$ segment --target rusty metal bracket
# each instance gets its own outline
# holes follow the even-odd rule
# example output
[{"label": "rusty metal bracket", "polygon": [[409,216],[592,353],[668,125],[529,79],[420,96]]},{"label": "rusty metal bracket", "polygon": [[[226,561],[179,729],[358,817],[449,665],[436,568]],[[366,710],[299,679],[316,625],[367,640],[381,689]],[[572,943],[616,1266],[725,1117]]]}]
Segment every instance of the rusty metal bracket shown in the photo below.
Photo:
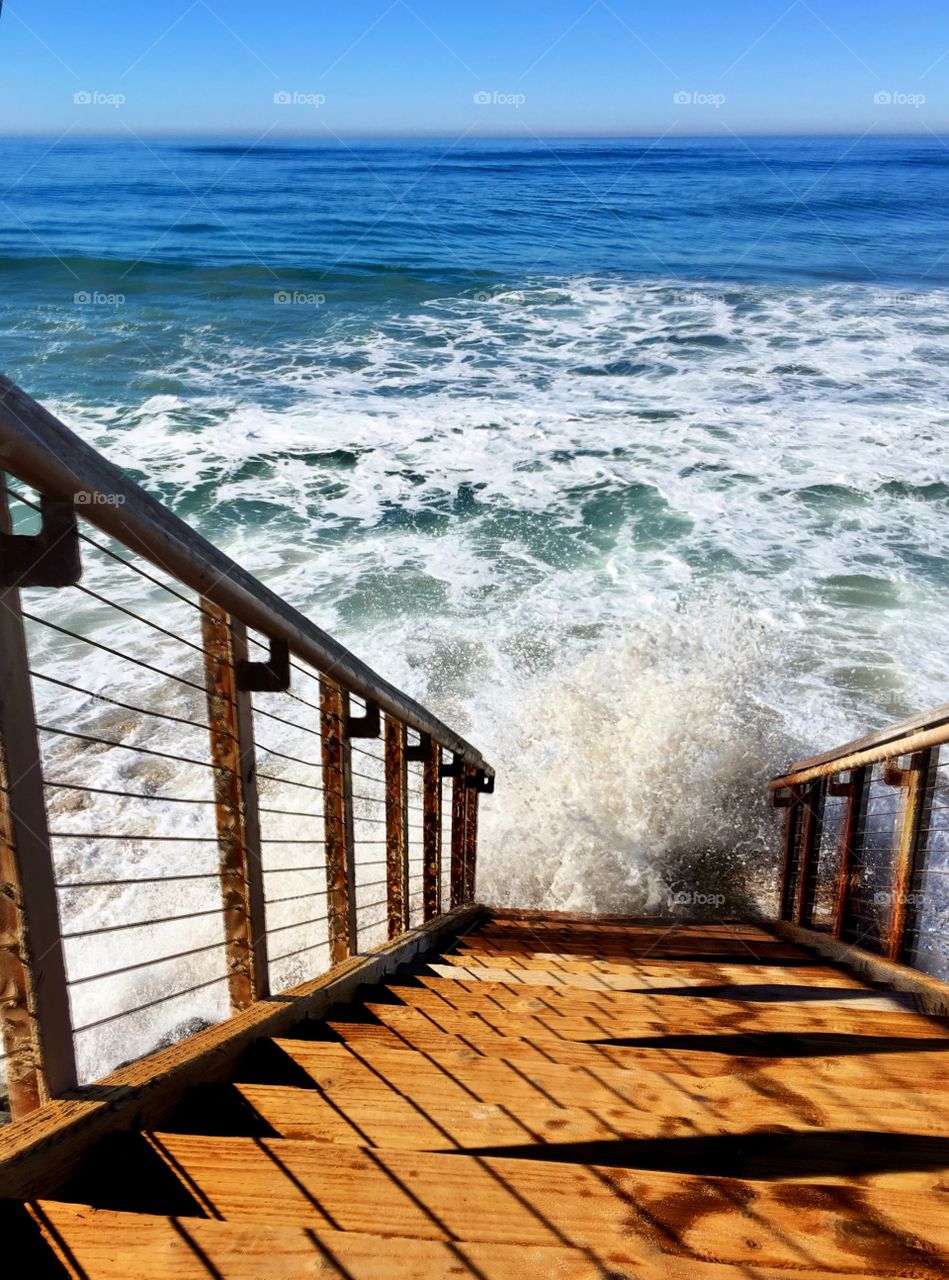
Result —
[{"label": "rusty metal bracket", "polygon": [[926,780],[932,757],[930,749],[909,756],[909,767],[900,767],[899,762],[887,762],[883,771],[883,783],[902,788],[900,812],[894,826],[892,900],[891,916],[886,941],[886,955],[890,959],[898,962],[902,953],[909,915],[908,909],[914,872],[916,868],[921,825],[926,798]]},{"label": "rusty metal bracket", "polygon": [[432,738],[430,734],[422,733],[418,744],[414,745],[406,745],[404,752],[404,760],[412,762],[424,762],[430,759],[432,751]]},{"label": "rusty metal bracket", "polygon": [[366,701],[364,715],[360,716],[347,715],[345,721],[345,733],[348,738],[378,738],[381,732],[381,718],[379,705],[371,701]]},{"label": "rusty metal bracket", "polygon": [[796,788],[790,787],[772,793],[772,804],[775,809],[788,809],[797,801]]},{"label": "rusty metal bracket", "polygon": [[827,794],[832,797],[839,798],[851,798],[859,786],[856,777],[858,770],[853,769],[846,772],[847,780],[843,780],[844,775],[842,774],[828,781]]},{"label": "rusty metal bracket", "polygon": [[490,775],[483,770],[475,770],[468,779],[468,786],[475,790],[481,794],[493,794],[495,789],[495,779],[493,775]]},{"label": "rusty metal bracket", "polygon": [[913,778],[923,766],[924,760],[924,753],[918,753],[909,757],[910,762],[907,767],[900,766],[898,761],[907,757],[898,757],[896,761],[887,761],[882,772],[882,780],[885,785],[899,787],[909,786]]},{"label": "rusty metal bracket", "polygon": [[452,755],[451,763],[446,763],[443,758],[441,765],[440,773],[442,778],[458,778],[462,776],[464,767],[464,763],[461,756],[456,753]]},{"label": "rusty metal bracket", "polygon": [[0,531],[0,588],[23,587],[67,587],[77,583],[82,575],[77,519],[73,501],[40,497],[41,530],[35,534],[23,536]]},{"label": "rusty metal bracket", "polygon": [[285,692],[290,688],[291,680],[289,645],[284,639],[270,639],[270,658],[265,662],[254,662],[242,659],[237,665],[237,684],[240,692]]}]

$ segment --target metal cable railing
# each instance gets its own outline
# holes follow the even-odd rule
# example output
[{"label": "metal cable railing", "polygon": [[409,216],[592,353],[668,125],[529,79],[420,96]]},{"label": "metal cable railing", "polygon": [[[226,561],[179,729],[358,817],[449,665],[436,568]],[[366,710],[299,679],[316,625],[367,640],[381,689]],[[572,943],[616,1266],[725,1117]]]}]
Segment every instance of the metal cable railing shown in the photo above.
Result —
[{"label": "metal cable railing", "polygon": [[792,924],[821,932],[848,945],[906,965],[943,980],[949,980],[949,897],[945,890],[949,867],[949,705],[797,764],[770,784],[775,805],[787,813],[779,917]]},{"label": "metal cable railing", "polygon": [[342,961],[474,899],[478,796],[493,788],[493,772],[470,744],[377,675],[142,491],[11,383],[0,381],[0,675],[0,1062],[14,1119],[125,1062],[277,992],[320,976]]}]

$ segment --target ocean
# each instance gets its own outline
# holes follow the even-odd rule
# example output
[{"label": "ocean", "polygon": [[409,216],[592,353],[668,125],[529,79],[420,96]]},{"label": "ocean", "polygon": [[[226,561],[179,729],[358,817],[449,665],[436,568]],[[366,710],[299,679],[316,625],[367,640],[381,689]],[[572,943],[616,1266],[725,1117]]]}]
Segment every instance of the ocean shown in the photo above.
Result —
[{"label": "ocean", "polygon": [[775,825],[764,781],[793,759],[945,700],[949,390],[949,141],[938,138],[397,140],[336,142],[186,138],[2,140],[1,298],[4,371],[233,557],[477,744],[498,769],[498,794],[483,805],[479,896],[492,902],[578,910],[661,910],[677,886],[709,885],[743,911],[761,901],[773,867]]}]

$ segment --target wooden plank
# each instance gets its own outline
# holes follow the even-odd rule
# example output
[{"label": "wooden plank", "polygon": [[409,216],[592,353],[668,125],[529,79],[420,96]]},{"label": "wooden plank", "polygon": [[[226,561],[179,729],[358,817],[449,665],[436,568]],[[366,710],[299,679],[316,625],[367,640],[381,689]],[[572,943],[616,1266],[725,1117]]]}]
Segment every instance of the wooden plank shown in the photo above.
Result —
[{"label": "wooden plank", "polygon": [[844,757],[879,747],[888,747],[890,756],[909,754],[898,746],[899,741],[924,731],[949,724],[949,703],[937,707],[814,756],[798,761],[790,767],[787,773],[796,775],[816,767],[833,763]]},{"label": "wooden plank", "polygon": [[[884,1126],[894,1125],[896,1113],[920,1127],[919,1132],[943,1132],[949,1112],[945,1091],[949,1063],[930,1053],[922,1066],[913,1056],[913,1090],[907,1092],[899,1062],[880,1062],[878,1057],[757,1060],[728,1058],[715,1076],[697,1071],[691,1054],[669,1060],[663,1068],[631,1061],[620,1068],[603,1059],[594,1070],[542,1058],[507,1059],[474,1054],[459,1047],[412,1054],[370,1042],[354,1045],[277,1039],[276,1045],[324,1090],[367,1084],[364,1073],[370,1068],[376,1082],[411,1083],[413,1091],[432,1086],[436,1074],[455,1083],[473,1098],[495,1104],[517,1099],[531,1105],[542,1098],[562,1106],[634,1109],[638,1116],[663,1107],[669,1110],[694,1100],[712,1116],[720,1102],[725,1108],[753,1101],[759,1106],[783,1109],[782,1123],[797,1117],[811,1123],[823,1107],[841,1121]],[[898,1096],[894,1114],[873,1103],[878,1094]]]},{"label": "wooden plank", "polygon": [[456,757],[457,771],[452,780],[452,807],[450,892],[452,909],[464,901],[465,883],[465,862],[467,843],[467,801],[466,772],[462,761]]},{"label": "wooden plank", "polygon": [[[268,1085],[236,1085],[237,1092],[281,1136],[420,1150],[479,1149],[544,1144],[599,1143],[605,1146],[631,1140],[629,1162],[635,1164],[636,1143],[654,1139],[736,1136],[772,1131],[774,1136],[812,1132],[835,1133],[840,1146],[849,1141],[852,1160],[864,1152],[867,1170],[874,1171],[879,1134],[944,1138],[927,1149],[930,1175],[934,1160],[942,1162],[936,1178],[949,1171],[949,1108],[938,1087],[907,1093],[896,1079],[843,1087],[810,1077],[806,1063],[778,1076],[762,1071],[710,1080],[672,1080],[642,1071],[606,1083],[575,1068],[546,1064],[518,1068],[492,1059],[457,1063],[451,1072],[426,1055],[379,1051],[359,1055],[338,1045],[312,1047],[332,1053],[301,1052],[284,1040],[285,1051],[317,1085],[318,1089]],[[785,1151],[777,1144],[773,1152],[757,1153],[759,1176],[792,1177]],[[826,1150],[831,1161],[843,1158],[828,1137]],[[734,1150],[721,1142],[722,1160],[734,1159]],[[820,1181],[836,1176],[824,1169]]]},{"label": "wooden plank", "polygon": [[[591,1258],[586,1250],[555,1246],[528,1246],[416,1240],[318,1228],[251,1226],[185,1217],[173,1218],[99,1210],[83,1205],[41,1201],[30,1208],[70,1276],[80,1280],[178,1280],[262,1280],[296,1280],[317,1275],[327,1280],[463,1280],[530,1280],[541,1276],[560,1280],[644,1280],[671,1280],[668,1261],[638,1261],[632,1266],[609,1254]],[[675,1264],[675,1280],[736,1280],[733,1268],[681,1258]],[[741,1268],[742,1280],[788,1280],[786,1271],[749,1264]],[[840,1272],[794,1270],[794,1280],[830,1280]],[[882,1280],[883,1272],[862,1272],[868,1280]]]},{"label": "wooden plank", "polygon": [[949,1044],[949,1035],[936,1021],[910,1013],[864,1013],[841,1008],[824,1009],[810,1005],[784,1009],[748,1005],[718,1007],[713,1011],[699,1010],[685,1002],[666,1002],[680,1005],[680,1009],[644,1010],[640,1016],[597,1018],[579,1014],[560,1014],[526,1008],[506,1013],[488,1001],[476,1015],[432,1006],[423,1013],[417,1009],[368,1001],[364,1007],[384,1024],[398,1030],[428,1021],[461,1036],[481,1025],[501,1035],[542,1042],[561,1041],[606,1042],[674,1036],[687,1032],[713,1036],[723,1034],[806,1034],[810,1032],[831,1033],[838,1035],[875,1035],[907,1040],[921,1039]]},{"label": "wooden plank", "polygon": [[892,896],[889,927],[886,942],[886,955],[889,960],[898,962],[902,956],[908,916],[908,903],[919,852],[919,834],[922,823],[934,753],[930,750],[914,756],[908,769],[897,769],[889,767],[884,770],[884,781],[901,787],[901,799],[898,816],[894,825]]},{"label": "wooden plank", "polygon": [[[49,834],[28,651],[19,593],[15,586],[0,590],[0,996],[0,1010],[10,1106],[14,1119],[21,1118],[75,1085],[76,1064],[53,862]],[[9,510],[0,472],[0,531],[10,532]]]},{"label": "wooden plank", "polygon": [[466,801],[464,870],[463,883],[463,901],[469,903],[475,901],[478,842],[478,814],[479,794],[475,785],[476,770],[467,769],[466,774]]},{"label": "wooden plank", "polygon": [[686,982],[627,990],[586,989],[557,984],[465,982],[421,974],[415,987],[389,983],[387,989],[409,1005],[433,996],[461,1008],[480,1009],[479,1000],[488,998],[510,1009],[530,1008],[523,1001],[539,1001],[558,1013],[589,1012],[611,1017],[648,1009],[663,1013],[692,1007],[713,1012],[723,1006],[778,1008],[810,1006],[847,1008],[862,1012],[918,1012],[915,997],[901,993],[890,994],[853,984],[814,986],[784,983],[700,984]]},{"label": "wooden plank", "polygon": [[[859,1069],[883,1078],[900,1069],[901,1055],[897,1054],[894,1068],[894,1042],[890,1037],[821,1035],[751,1036],[740,1034],[732,1037],[693,1035],[647,1041],[635,1046],[566,1041],[537,1043],[499,1035],[487,1029],[469,1029],[463,1037],[444,1031],[429,1020],[396,1031],[374,1023],[347,1022],[331,1017],[326,1022],[342,1043],[362,1053],[381,1047],[401,1052],[419,1051],[432,1056],[459,1055],[459,1060],[481,1057],[496,1058],[518,1064],[544,1061],[601,1071],[605,1068],[646,1069],[668,1075],[710,1077],[757,1069],[796,1071],[804,1061],[808,1070],[834,1081],[845,1081],[848,1072]],[[913,1046],[913,1075],[929,1087],[949,1084],[949,1054],[921,1040]]]},{"label": "wooden plank", "polygon": [[822,932],[797,927],[785,922],[775,922],[773,927],[777,933],[832,960],[846,965],[849,969],[871,981],[885,984],[897,990],[913,994],[918,1000],[922,1009],[933,1017],[949,1017],[949,983],[851,945]]},{"label": "wooden plank", "polygon": [[279,999],[260,1001],[244,1012],[117,1071],[73,1097],[46,1105],[17,1124],[0,1130],[0,1198],[21,1199],[53,1189],[69,1177],[94,1144],[108,1134],[144,1123],[158,1123],[193,1085],[226,1080],[240,1057],[255,1040],[285,1033],[305,1019],[323,1016],[333,1004],[348,1001],[362,984],[375,982],[446,937],[450,937],[479,919],[480,907],[450,913],[346,963],[320,978],[281,993]]},{"label": "wooden plank", "polygon": [[352,796],[351,750],[345,726],[348,709],[348,696],[331,681],[321,677],[320,682],[325,856],[329,945],[331,964],[339,964],[355,952],[357,935]]},{"label": "wooden plank", "polygon": [[239,1012],[269,992],[269,975],[252,710],[250,694],[238,687],[237,666],[248,657],[246,627],[204,598],[201,616],[207,690],[208,719],[215,792],[221,890],[224,918],[228,988],[232,1011]]},{"label": "wooden plank", "polygon": [[817,994],[823,989],[866,991],[865,984],[848,974],[831,968],[778,969],[768,966],[717,967],[703,966],[699,969],[664,965],[646,967],[638,974],[620,974],[578,973],[538,969],[528,972],[487,965],[466,967],[459,956],[444,956],[428,961],[425,975],[420,975],[420,981],[426,984],[432,979],[440,979],[465,986],[480,984],[506,986],[516,989],[527,987],[547,988],[551,987],[580,992],[599,993],[648,992],[652,990],[685,990],[733,986],[738,993],[742,987],[753,987],[765,984],[780,986],[794,985],[809,986]]},{"label": "wooden plank", "polygon": [[540,963],[528,970],[515,966],[506,967],[502,956],[495,962],[487,958],[469,963],[469,953],[460,950],[444,954],[432,961],[432,969],[443,976],[456,976],[465,981],[489,980],[516,985],[563,985],[600,990],[633,991],[663,985],[718,984],[729,982],[811,982],[815,985],[845,985],[856,980],[842,970],[816,965],[779,967],[765,962],[747,965],[671,963],[667,961],[645,962],[634,966],[605,968],[589,965],[563,965],[557,962]]},{"label": "wooden plank", "polygon": [[422,885],[423,919],[428,920],[434,918],[441,908],[442,811],[441,750],[435,741],[429,741],[429,747],[422,769],[423,809],[423,881]]},{"label": "wooden plank", "polygon": [[155,1149],[213,1217],[244,1224],[309,1225],[435,1240],[456,1239],[526,1245],[586,1247],[592,1252],[621,1251],[628,1259],[690,1256],[738,1266],[750,1256],[763,1266],[825,1268],[860,1273],[874,1268],[895,1274],[942,1275],[949,1264],[949,1224],[942,1195],[863,1187],[857,1197],[850,1187],[778,1185],[542,1161],[349,1148],[289,1139],[209,1138],[191,1135],[153,1134]]},{"label": "wooden plank", "polygon": [[397,937],[409,927],[407,774],[405,759],[406,733],[404,724],[387,716],[385,731],[386,858],[387,874],[387,926],[389,939]]}]

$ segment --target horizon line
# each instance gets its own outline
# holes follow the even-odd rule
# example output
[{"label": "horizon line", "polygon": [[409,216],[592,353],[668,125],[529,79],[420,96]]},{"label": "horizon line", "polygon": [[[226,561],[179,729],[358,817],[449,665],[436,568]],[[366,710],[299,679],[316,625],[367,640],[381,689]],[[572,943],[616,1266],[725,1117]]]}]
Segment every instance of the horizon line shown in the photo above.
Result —
[{"label": "horizon line", "polygon": [[[330,143],[349,140],[411,141],[424,139],[465,141],[518,140],[526,142],[559,139],[586,140],[647,140],[651,141],[738,140],[748,137],[782,139],[825,138],[857,138],[865,141],[880,138],[939,138],[949,135],[949,122],[941,129],[894,129],[863,131],[856,129],[799,130],[787,129],[712,130],[694,133],[607,131],[489,132],[447,132],[443,130],[353,130],[326,132],[299,130],[272,131],[259,138],[260,144],[273,140],[320,141]],[[70,131],[57,135],[55,129],[15,130],[0,130],[0,139],[48,139],[52,138],[125,140],[133,144],[138,137],[157,138],[226,138],[245,139],[253,136],[255,129],[219,129],[203,128],[167,128],[143,129],[136,134],[126,130],[96,130]]]}]

